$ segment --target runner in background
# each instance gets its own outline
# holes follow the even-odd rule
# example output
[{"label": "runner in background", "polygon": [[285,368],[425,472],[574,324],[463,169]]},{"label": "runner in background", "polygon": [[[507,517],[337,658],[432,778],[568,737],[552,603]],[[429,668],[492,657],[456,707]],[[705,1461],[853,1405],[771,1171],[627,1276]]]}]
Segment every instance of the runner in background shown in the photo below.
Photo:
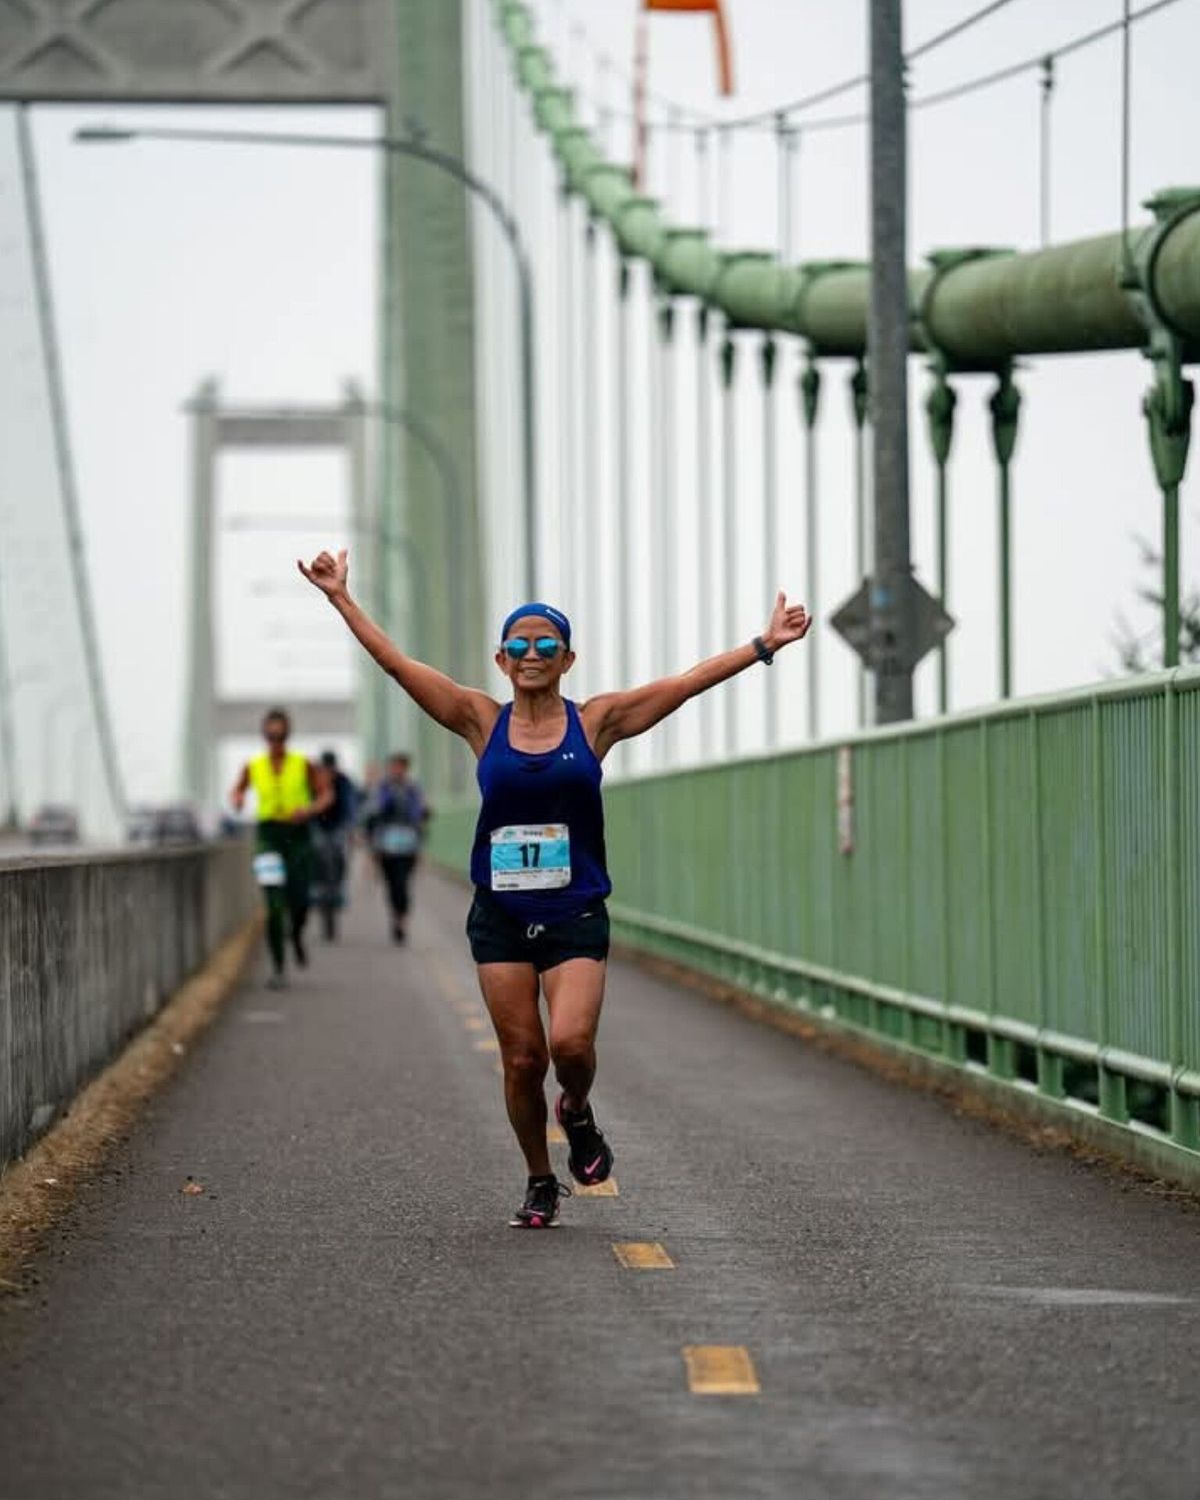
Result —
[{"label": "runner in background", "polygon": [[372,849],[384,878],[391,917],[392,940],[401,944],[406,941],[406,924],[410,906],[409,883],[418,858],[426,824],[431,814],[420,786],[410,776],[411,759],[406,753],[396,753],[389,757],[382,781],[368,800],[364,821]]},{"label": "runner in background", "polygon": [[267,749],[244,765],[230,794],[230,803],[239,814],[243,810],[247,792],[252,789],[256,797],[257,841],[254,869],[266,904],[268,945],[273,968],[267,986],[280,989],[286,984],[285,969],[286,941],[289,935],[296,961],[302,968],[308,963],[302,935],[307,917],[312,871],[310,821],[331,806],[334,797],[323,769],[313,766],[304,755],[286,748],[291,726],[289,716],[281,709],[271,709],[264,717],[261,728]]},{"label": "runner in background", "polygon": [[314,864],[313,901],[320,911],[323,934],[327,941],[336,941],[338,916],[345,903],[345,886],[348,872],[350,839],[358,817],[360,794],[352,779],[340,769],[335,751],[327,750],[321,755],[321,766],[333,797],[332,804],[315,818],[312,825]]}]

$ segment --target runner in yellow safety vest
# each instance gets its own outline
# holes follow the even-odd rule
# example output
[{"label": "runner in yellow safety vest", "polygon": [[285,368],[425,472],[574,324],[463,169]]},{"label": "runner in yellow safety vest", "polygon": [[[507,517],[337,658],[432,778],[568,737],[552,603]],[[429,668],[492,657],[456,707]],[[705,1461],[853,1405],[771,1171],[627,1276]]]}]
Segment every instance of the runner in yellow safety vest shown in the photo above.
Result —
[{"label": "runner in yellow safety vest", "polygon": [[271,709],[264,717],[261,728],[267,748],[244,765],[230,794],[231,805],[241,813],[248,790],[256,797],[257,839],[254,869],[266,903],[268,945],[273,967],[267,986],[281,989],[285,984],[285,941],[289,932],[297,964],[302,967],[308,962],[303,940],[312,875],[310,822],[333,803],[333,790],[323,769],[312,764],[304,755],[286,748],[291,727],[288,715],[281,709]]}]

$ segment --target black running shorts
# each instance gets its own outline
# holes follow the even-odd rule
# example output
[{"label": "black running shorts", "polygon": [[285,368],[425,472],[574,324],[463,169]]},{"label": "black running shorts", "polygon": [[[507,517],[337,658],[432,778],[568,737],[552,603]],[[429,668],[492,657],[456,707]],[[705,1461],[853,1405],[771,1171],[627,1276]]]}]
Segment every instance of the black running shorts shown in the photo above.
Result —
[{"label": "black running shorts", "polygon": [[508,914],[488,893],[477,888],[465,927],[476,964],[501,963],[529,963],[540,973],[571,959],[586,958],[604,961],[608,955],[610,938],[608,914],[603,900],[597,900],[577,916],[550,925],[526,924]]}]

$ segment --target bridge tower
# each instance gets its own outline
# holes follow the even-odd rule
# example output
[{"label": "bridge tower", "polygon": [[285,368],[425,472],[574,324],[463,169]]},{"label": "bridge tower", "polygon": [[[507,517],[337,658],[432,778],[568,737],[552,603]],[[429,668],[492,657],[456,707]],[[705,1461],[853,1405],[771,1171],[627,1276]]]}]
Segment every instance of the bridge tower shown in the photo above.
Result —
[{"label": "bridge tower", "polygon": [[[27,0],[5,10],[0,35],[0,100],[123,103],[269,103],[379,105],[385,134],[420,132],[441,150],[463,156],[463,28],[460,4],[412,0],[220,0],[116,0],[104,5]],[[417,611],[398,571],[381,569],[376,604],[383,625],[418,655],[448,666],[457,623],[482,664],[483,586],[476,486],[473,293],[469,210],[461,187],[421,163],[384,157],[383,266],[378,413],[402,408],[433,431],[456,458],[467,502],[449,554],[440,477],[400,424],[368,417],[356,440],[374,446],[379,525],[407,538],[430,606]],[[401,742],[418,750],[423,778],[437,788],[451,774],[444,752],[375,673],[372,705],[357,714],[374,754]],[[210,787],[211,733],[223,718],[211,692],[211,652],[194,618],[192,654],[199,714],[188,737],[201,736],[186,769],[190,792]],[[199,495],[217,418],[196,410],[196,490]],[[198,609],[206,593],[206,556],[195,558]],[[205,521],[197,507],[195,536]]]}]

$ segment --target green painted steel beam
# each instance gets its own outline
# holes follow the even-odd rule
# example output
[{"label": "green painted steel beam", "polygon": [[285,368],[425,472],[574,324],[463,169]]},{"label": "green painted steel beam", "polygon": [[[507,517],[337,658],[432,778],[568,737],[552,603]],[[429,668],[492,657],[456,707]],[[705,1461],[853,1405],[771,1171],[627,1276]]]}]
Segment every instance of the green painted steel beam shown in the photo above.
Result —
[{"label": "green painted steel beam", "polygon": [[[555,83],[553,58],[536,43],[533,13],[519,0],[497,0],[497,16],[512,53],[516,78],[533,99],[535,118],[562,165],[568,188],[584,197],[594,218],[610,226],[625,256],[647,260],[662,291],[700,297],[737,327],[796,334],[827,355],[861,356],[865,347],[870,272],[864,263],[814,262],[788,267],[769,254],[749,251],[723,256],[711,248],[702,231],[669,225],[656,204],[637,195],[627,168],[608,162],[590,134],[579,126],[573,96]],[[1021,355],[1140,348],[1148,335],[1128,287],[1128,270],[1159,228],[1147,225],[1130,233],[1128,244],[1116,233],[1027,253],[951,252],[953,262],[912,270],[909,281],[914,320],[912,348],[924,351],[927,337],[951,363],[967,368],[991,367]],[[1154,250],[1148,273],[1150,296],[1163,319],[1182,337],[1190,355],[1200,360],[1200,189],[1175,189],[1159,195],[1150,206],[1170,205],[1176,217]]]}]

